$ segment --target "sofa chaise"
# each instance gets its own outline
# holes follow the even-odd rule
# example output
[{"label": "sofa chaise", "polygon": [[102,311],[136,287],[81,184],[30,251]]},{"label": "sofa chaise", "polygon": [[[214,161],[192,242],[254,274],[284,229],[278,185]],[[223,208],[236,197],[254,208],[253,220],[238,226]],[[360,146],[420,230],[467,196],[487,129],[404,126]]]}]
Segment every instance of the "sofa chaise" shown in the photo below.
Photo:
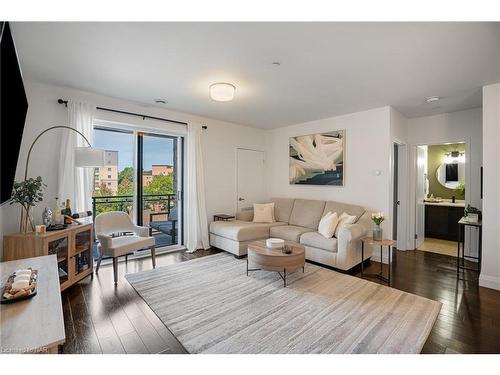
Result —
[{"label": "sofa chaise", "polygon": [[[368,234],[371,228],[371,213],[360,206],[332,201],[311,200],[287,198],[271,198],[275,205],[275,223],[253,223],[253,210],[247,210],[237,213],[235,221],[215,221],[210,224],[210,242],[211,246],[227,251],[239,257],[247,254],[247,244],[260,239],[277,238],[298,242],[305,247],[306,259],[315,262],[346,271],[357,265],[361,262],[361,239]],[[326,238],[318,232],[318,226],[321,219],[328,211],[335,212],[340,216],[343,212],[356,217],[356,221],[341,228],[338,237]],[[372,250],[369,246],[365,251],[365,259],[371,258]]]}]

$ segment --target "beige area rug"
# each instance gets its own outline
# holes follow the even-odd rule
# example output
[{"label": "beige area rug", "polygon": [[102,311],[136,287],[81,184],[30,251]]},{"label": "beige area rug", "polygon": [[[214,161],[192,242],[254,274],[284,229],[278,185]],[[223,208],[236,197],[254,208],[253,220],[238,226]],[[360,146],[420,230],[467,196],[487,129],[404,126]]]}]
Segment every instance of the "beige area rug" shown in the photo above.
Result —
[{"label": "beige area rug", "polygon": [[305,274],[300,271],[289,275],[287,288],[283,288],[283,282],[278,274],[264,271],[253,272],[246,276],[246,259],[238,260],[227,252],[125,276],[129,282],[190,353],[420,353],[441,308],[441,303],[317,266],[306,263]]}]

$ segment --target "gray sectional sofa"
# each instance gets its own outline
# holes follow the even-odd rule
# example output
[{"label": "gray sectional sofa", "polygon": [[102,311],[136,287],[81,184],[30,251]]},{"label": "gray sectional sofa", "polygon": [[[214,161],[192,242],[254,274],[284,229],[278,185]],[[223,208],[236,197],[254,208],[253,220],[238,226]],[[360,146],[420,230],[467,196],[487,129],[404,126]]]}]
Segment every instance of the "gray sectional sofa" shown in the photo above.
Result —
[{"label": "gray sectional sofa", "polygon": [[[271,202],[275,203],[275,223],[253,223],[253,210],[243,211],[237,214],[235,221],[215,221],[210,224],[210,245],[232,253],[237,256],[244,256],[247,252],[247,244],[255,240],[271,238],[280,238],[301,243],[306,249],[306,259],[342,270],[348,270],[361,262],[361,238],[367,235],[371,229],[371,213],[360,206],[331,201],[310,200],[286,198],[272,198]],[[335,212],[340,216],[343,212],[356,216],[357,221],[342,228],[339,233],[337,238],[326,238],[317,231],[319,222],[328,211]],[[372,248],[367,248],[365,252],[365,259],[371,258]]]}]

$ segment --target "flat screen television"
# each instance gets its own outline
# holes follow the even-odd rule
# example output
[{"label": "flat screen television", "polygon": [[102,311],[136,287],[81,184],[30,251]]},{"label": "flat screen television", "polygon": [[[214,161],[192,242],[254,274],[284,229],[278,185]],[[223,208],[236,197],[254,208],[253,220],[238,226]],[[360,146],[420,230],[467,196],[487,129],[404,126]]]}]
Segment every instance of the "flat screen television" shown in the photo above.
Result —
[{"label": "flat screen television", "polygon": [[0,204],[5,203],[11,196],[25,122],[28,106],[22,75],[14,42],[8,22],[0,22],[0,124],[0,174],[1,178],[0,193]]}]

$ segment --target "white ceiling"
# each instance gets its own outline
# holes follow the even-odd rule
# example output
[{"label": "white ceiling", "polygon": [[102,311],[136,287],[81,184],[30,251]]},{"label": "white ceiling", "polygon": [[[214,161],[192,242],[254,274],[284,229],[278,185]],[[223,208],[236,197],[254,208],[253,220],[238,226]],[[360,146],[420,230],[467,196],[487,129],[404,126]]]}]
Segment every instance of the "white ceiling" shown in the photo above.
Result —
[{"label": "white ceiling", "polygon": [[[500,81],[500,23],[14,23],[12,27],[24,75],[29,78],[149,104],[156,98],[167,99],[166,108],[262,128],[273,128],[391,104],[409,118],[481,106],[481,86]],[[209,84],[220,81],[233,83],[237,88],[235,101],[223,103],[214,102],[207,97]],[[424,98],[433,94],[444,98],[435,104],[424,104]],[[271,64],[275,61],[282,62],[279,68]]]}]

